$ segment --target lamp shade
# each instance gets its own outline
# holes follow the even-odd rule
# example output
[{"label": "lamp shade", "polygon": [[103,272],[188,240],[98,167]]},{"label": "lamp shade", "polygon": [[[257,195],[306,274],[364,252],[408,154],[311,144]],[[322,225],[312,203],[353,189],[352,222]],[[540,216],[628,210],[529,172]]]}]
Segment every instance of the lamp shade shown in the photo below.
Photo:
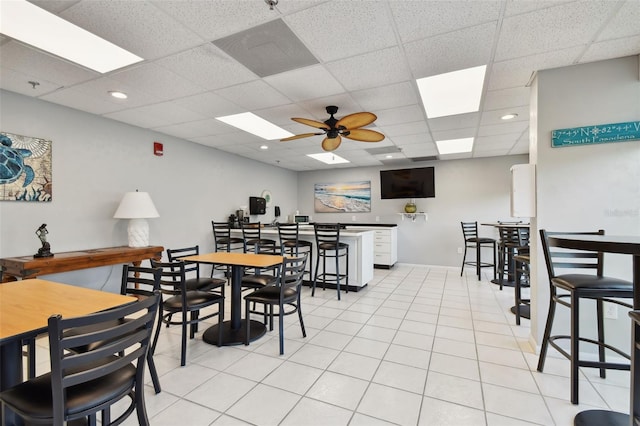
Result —
[{"label": "lamp shade", "polygon": [[118,208],[114,215],[114,218],[123,219],[156,218],[160,216],[150,196],[147,192],[137,192],[127,192],[122,199]]}]

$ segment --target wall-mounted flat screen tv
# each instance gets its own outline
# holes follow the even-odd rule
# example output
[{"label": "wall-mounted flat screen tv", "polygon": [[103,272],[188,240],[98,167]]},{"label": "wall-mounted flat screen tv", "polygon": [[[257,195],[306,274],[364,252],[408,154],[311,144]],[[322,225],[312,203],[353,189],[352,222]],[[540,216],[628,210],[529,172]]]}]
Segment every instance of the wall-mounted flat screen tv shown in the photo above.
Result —
[{"label": "wall-mounted flat screen tv", "polygon": [[414,198],[435,198],[434,167],[424,167],[422,168],[403,169],[391,170],[380,170],[381,199]]}]

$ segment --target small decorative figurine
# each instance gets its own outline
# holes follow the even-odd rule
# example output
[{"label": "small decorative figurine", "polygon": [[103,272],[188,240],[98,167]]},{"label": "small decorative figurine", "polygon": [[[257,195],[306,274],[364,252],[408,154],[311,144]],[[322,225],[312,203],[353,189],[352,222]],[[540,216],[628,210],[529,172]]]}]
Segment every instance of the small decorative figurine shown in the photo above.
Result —
[{"label": "small decorative figurine", "polygon": [[42,246],[34,256],[34,258],[40,258],[51,257],[55,255],[50,251],[50,244],[47,240],[48,231],[46,228],[47,225],[44,222],[35,232],[42,244]]}]

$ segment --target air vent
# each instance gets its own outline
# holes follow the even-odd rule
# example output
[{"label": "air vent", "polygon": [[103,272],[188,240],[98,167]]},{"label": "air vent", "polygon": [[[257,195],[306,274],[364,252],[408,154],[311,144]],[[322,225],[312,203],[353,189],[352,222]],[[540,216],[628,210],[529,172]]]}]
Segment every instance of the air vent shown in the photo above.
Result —
[{"label": "air vent", "polygon": [[436,156],[425,156],[423,157],[418,157],[410,158],[411,161],[414,162],[434,161],[438,159],[438,157]]},{"label": "air vent", "polygon": [[316,64],[319,62],[281,19],[278,19],[211,42],[260,77],[264,77]]},{"label": "air vent", "polygon": [[403,158],[399,158],[397,159],[381,159],[379,160],[382,164],[387,165],[407,165],[412,163],[409,159]]},{"label": "air vent", "polygon": [[401,152],[401,148],[399,148],[395,146],[388,146],[386,147],[373,148],[365,149],[365,151],[370,154],[373,155],[391,154]]}]

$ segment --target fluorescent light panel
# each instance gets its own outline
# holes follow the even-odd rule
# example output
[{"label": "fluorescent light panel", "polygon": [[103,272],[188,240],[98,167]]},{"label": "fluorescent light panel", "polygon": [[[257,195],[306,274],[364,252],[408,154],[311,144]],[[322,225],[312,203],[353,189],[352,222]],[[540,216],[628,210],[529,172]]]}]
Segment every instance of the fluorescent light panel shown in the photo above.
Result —
[{"label": "fluorescent light panel", "polygon": [[486,65],[480,66],[423,78],[417,80],[418,87],[427,116],[431,118],[454,115],[478,111],[480,104],[486,69]]},{"label": "fluorescent light panel", "polygon": [[105,73],[143,60],[143,59],[59,17],[24,0],[1,1],[0,28],[0,33],[98,72]]},{"label": "fluorescent light panel", "polygon": [[226,116],[216,117],[216,119],[230,125],[242,130],[260,137],[267,140],[275,140],[293,136],[293,134],[249,112]]},{"label": "fluorescent light panel", "polygon": [[335,154],[327,152],[328,153],[311,154],[307,154],[307,156],[327,164],[338,164],[349,163],[349,161]]},{"label": "fluorescent light panel", "polygon": [[436,141],[436,144],[440,155],[450,154],[471,152],[473,147],[474,139],[472,136],[471,138],[467,138],[455,139]]}]

